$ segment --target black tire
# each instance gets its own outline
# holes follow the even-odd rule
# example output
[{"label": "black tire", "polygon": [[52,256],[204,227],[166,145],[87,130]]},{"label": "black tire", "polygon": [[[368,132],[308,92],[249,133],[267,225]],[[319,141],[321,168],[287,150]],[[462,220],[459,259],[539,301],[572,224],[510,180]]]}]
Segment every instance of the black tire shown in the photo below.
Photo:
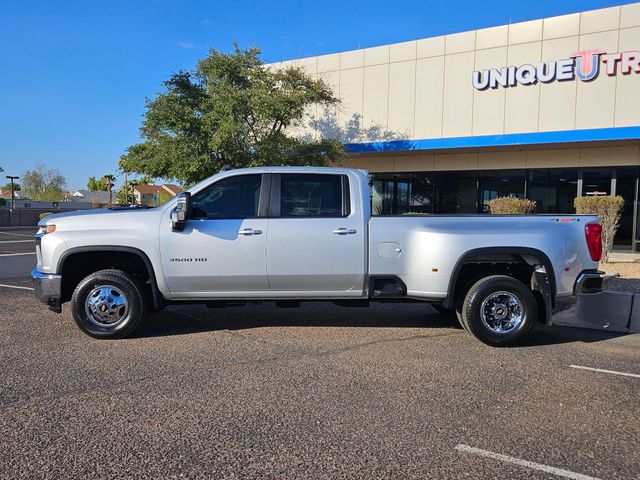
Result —
[{"label": "black tire", "polygon": [[531,290],[521,282],[514,278],[502,275],[495,275],[482,278],[475,283],[465,295],[460,319],[467,330],[479,340],[488,345],[500,347],[518,345],[531,330],[537,321],[537,302]]},{"label": "black tire", "polygon": [[[138,281],[132,276],[123,271],[109,269],[93,273],[82,280],[75,289],[71,300],[73,318],[77,325],[85,334],[98,339],[114,339],[123,338],[129,335],[138,328],[144,316],[146,303],[143,290]],[[87,300],[90,294],[94,300]]]}]

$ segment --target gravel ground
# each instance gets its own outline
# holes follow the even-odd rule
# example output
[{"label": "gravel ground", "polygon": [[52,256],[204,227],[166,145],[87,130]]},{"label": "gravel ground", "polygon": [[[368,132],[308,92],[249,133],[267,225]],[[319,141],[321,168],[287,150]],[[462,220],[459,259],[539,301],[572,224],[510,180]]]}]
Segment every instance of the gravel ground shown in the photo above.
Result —
[{"label": "gravel ground", "polygon": [[613,278],[608,278],[605,280],[604,287],[607,290],[640,293],[640,263],[601,263],[599,268],[609,274],[617,273],[621,276]]},{"label": "gravel ground", "polygon": [[[197,306],[172,307],[150,317],[137,337],[119,341],[96,341],[79,332],[66,308],[62,315],[54,314],[35,301],[27,290],[0,288],[0,478],[402,478],[533,479],[556,478],[540,471],[456,450],[462,444],[600,478],[640,478],[638,451],[640,379],[568,367],[572,364],[640,374],[640,337],[554,326],[537,328],[523,348],[495,349],[479,343],[452,321],[423,304],[376,305],[369,309],[336,307],[325,303],[308,303],[297,309],[278,309],[268,304],[213,310]],[[27,279],[10,281],[14,285],[28,285]]]}]

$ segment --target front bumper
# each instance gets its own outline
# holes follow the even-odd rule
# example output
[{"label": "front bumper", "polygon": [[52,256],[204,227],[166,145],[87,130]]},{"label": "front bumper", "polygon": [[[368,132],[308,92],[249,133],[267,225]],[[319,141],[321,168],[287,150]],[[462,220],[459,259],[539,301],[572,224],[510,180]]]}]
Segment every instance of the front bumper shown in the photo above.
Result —
[{"label": "front bumper", "polygon": [[601,293],[605,273],[597,270],[583,270],[578,276],[574,288],[574,295],[579,296],[598,294]]},{"label": "front bumper", "polygon": [[45,304],[48,305],[51,310],[60,313],[61,311],[61,294],[62,276],[60,275],[40,273],[37,269],[33,269],[31,273],[34,295],[36,299]]}]

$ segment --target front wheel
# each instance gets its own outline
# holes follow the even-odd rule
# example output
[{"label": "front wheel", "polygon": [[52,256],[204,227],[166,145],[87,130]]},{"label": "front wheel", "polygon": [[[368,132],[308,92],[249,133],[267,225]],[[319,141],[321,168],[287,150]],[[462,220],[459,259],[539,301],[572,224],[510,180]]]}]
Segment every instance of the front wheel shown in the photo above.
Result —
[{"label": "front wheel", "polygon": [[537,302],[532,292],[523,283],[512,277],[500,275],[495,275],[483,278],[476,282],[470,289],[465,296],[461,311],[461,319],[464,323],[467,330],[484,343],[493,346],[510,346],[518,344],[530,332],[537,320]]},{"label": "front wheel", "polygon": [[80,329],[89,336],[101,339],[111,339],[122,338],[132,333],[141,323],[145,310],[145,302],[143,290],[137,280],[125,272],[118,270],[101,270],[88,276],[79,283],[74,292],[71,300],[73,318]]}]

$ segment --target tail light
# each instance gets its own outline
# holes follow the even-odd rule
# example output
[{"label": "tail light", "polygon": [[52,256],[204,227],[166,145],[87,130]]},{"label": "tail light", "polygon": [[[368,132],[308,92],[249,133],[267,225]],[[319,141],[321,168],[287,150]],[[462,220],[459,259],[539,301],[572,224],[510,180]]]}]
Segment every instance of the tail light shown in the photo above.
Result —
[{"label": "tail light", "polygon": [[593,223],[585,225],[585,230],[586,240],[590,255],[593,261],[600,261],[602,254],[602,226],[597,223]]}]

